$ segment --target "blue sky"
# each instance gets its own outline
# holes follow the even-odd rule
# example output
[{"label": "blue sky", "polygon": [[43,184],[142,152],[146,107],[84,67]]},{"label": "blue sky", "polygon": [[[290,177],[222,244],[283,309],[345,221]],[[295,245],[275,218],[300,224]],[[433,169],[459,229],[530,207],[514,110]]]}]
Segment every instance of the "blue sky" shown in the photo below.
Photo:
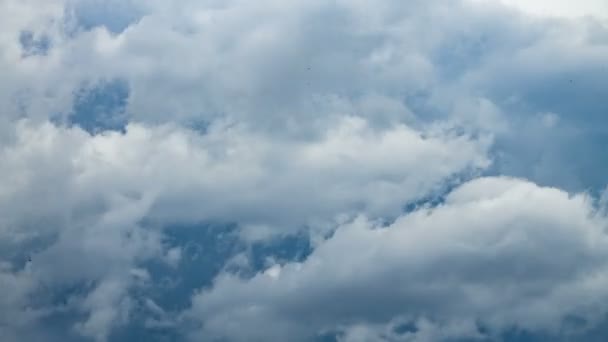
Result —
[{"label": "blue sky", "polygon": [[4,341],[409,341],[604,341],[608,335],[608,213],[606,188],[608,169],[608,5],[603,1],[485,0],[287,1],[4,0],[0,2],[0,339]]}]

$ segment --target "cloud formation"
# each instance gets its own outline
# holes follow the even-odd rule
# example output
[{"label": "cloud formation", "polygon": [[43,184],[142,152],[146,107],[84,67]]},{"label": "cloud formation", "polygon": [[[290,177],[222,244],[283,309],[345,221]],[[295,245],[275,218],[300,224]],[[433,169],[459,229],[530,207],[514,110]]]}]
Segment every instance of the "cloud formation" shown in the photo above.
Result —
[{"label": "cloud formation", "polygon": [[158,340],[214,339],[243,340],[435,341],[459,339],[519,340],[515,332],[529,333],[538,338],[588,338],[601,335],[605,313],[605,188],[606,98],[608,94],[608,30],[604,2],[485,1],[291,1],[193,1],[7,0],[0,2],[0,289],[0,336],[9,341]]},{"label": "cloud formation", "polygon": [[[422,209],[402,216],[388,227],[381,227],[362,216],[338,228],[333,236],[322,243],[304,262],[276,265],[250,279],[243,279],[227,274],[218,277],[212,290],[204,291],[195,297],[191,316],[202,321],[203,331],[197,339],[261,340],[309,340],[327,330],[345,330],[344,340],[357,340],[354,335],[365,333],[356,328],[361,322],[380,323],[393,321],[414,324],[416,332],[402,332],[401,340],[434,340],[439,338],[418,336],[429,334],[427,324],[439,327],[431,334],[444,334],[447,329],[451,338],[496,337],[511,326],[534,331],[559,331],[563,320],[572,315],[591,325],[598,319],[597,312],[605,312],[606,282],[608,278],[606,217],[599,215],[585,195],[571,196],[560,190],[540,187],[522,180],[503,178],[480,178],[464,184],[449,194],[444,204],[432,209]],[[272,323],[272,329],[259,329]]]},{"label": "cloud formation", "polygon": [[[487,165],[484,143],[466,137],[430,132],[426,137],[406,126],[396,126],[387,131],[375,132],[362,119],[345,118],[320,141],[278,143],[233,127],[210,127],[205,135],[171,126],[151,127],[129,124],[125,133],[111,132],[92,136],[77,128],[59,128],[49,123],[39,126],[23,121],[17,126],[13,144],[6,145],[2,155],[2,191],[0,199],[3,220],[1,242],[16,249],[29,243],[41,244],[41,250],[26,256],[34,260],[18,273],[20,282],[58,282],[57,286],[94,280],[101,282],[83,303],[91,315],[83,331],[103,329],[116,317],[116,303],[95,296],[123,296],[138,262],[163,256],[160,232],[141,226],[143,220],[162,226],[179,223],[218,222],[227,224],[236,223],[249,228],[254,238],[270,234],[294,232],[305,227],[314,227],[325,231],[341,218],[363,213],[380,218],[398,216],[405,204],[433,192],[441,182],[464,171],[471,172]],[[14,258],[26,257],[15,250]],[[98,309],[98,305],[111,305],[108,309]]]}]

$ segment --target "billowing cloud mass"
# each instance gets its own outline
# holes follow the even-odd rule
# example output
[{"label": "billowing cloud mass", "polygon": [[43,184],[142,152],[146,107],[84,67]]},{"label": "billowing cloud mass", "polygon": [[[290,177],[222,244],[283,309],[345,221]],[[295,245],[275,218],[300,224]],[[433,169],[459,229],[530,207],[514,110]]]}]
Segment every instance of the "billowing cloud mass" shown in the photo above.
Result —
[{"label": "billowing cloud mass", "polygon": [[[608,268],[608,239],[604,232],[608,219],[596,214],[587,197],[580,195],[572,197],[560,190],[540,187],[522,180],[499,178],[483,178],[466,183],[448,195],[443,205],[433,209],[425,208],[402,216],[389,226],[381,227],[362,216],[340,227],[303,262],[276,265],[248,280],[226,274],[216,279],[214,288],[196,295],[190,316],[204,320],[202,341],[227,336],[235,340],[310,340],[316,333],[336,329],[346,333],[340,340],[357,340],[356,324],[362,322],[381,323],[401,320],[412,325],[412,331],[404,332],[400,338],[407,341],[440,339],[443,331],[429,332],[424,325],[435,324],[449,330],[457,337],[479,337],[514,326],[534,330],[551,330],[569,315],[576,315],[587,324],[592,324],[607,295]],[[259,329],[266,322],[273,322],[274,329]]]},{"label": "billowing cloud mass", "polygon": [[608,227],[607,186],[608,8],[603,1],[512,1],[486,0],[286,1],[1,0],[0,8],[0,341],[604,341],[608,335]]}]

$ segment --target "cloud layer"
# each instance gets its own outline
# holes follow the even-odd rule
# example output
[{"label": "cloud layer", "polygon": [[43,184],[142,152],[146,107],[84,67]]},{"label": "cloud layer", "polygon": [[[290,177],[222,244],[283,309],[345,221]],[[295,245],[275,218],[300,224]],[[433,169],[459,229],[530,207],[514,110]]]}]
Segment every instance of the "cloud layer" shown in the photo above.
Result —
[{"label": "cloud layer", "polygon": [[0,336],[7,341],[246,340],[413,341],[575,339],[600,340],[606,324],[606,260],[605,156],[608,83],[608,26],[603,2],[486,1],[291,1],[190,1],[6,0],[0,3],[0,314]]}]

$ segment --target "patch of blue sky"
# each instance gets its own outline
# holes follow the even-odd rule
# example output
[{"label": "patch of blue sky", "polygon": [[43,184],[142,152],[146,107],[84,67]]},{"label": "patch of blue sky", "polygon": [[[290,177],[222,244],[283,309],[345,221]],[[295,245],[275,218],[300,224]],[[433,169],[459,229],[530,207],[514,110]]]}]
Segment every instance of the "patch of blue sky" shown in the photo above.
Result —
[{"label": "patch of blue sky", "polygon": [[[112,332],[109,340],[118,341],[146,340],[151,341],[185,341],[180,324],[185,322],[171,322],[175,324],[150,326],[149,321],[155,318],[155,313],[150,310],[144,302],[149,299],[164,312],[175,318],[181,312],[189,307],[191,297],[195,292],[211,287],[216,276],[225,271],[237,274],[244,277],[249,277],[268,267],[268,260],[279,262],[303,261],[312,251],[311,242],[305,234],[281,236],[267,241],[247,244],[238,238],[238,226],[231,224],[223,225],[202,223],[190,225],[177,225],[167,228],[165,232],[165,243],[170,248],[180,248],[182,252],[181,260],[173,267],[157,261],[141,264],[149,271],[152,280],[151,285],[143,289],[135,289],[129,296],[135,300],[135,307],[128,325],[119,327]],[[250,264],[243,268],[226,266],[231,258],[241,253],[247,255]]]},{"label": "patch of blue sky", "polygon": [[86,30],[90,30],[99,27],[104,27],[109,31],[115,34],[121,33],[131,25],[137,22],[144,14],[140,8],[135,5],[133,1],[107,0],[102,1],[98,0],[88,0],[84,1],[75,1],[69,9],[78,28]]},{"label": "patch of blue sky", "polygon": [[68,117],[68,123],[71,125],[76,125],[92,134],[108,130],[117,131],[124,131],[128,122],[128,118],[126,114],[126,109],[130,92],[128,83],[121,79],[115,79],[108,81],[102,81],[91,86],[87,84],[76,92],[73,105],[72,112]]}]

